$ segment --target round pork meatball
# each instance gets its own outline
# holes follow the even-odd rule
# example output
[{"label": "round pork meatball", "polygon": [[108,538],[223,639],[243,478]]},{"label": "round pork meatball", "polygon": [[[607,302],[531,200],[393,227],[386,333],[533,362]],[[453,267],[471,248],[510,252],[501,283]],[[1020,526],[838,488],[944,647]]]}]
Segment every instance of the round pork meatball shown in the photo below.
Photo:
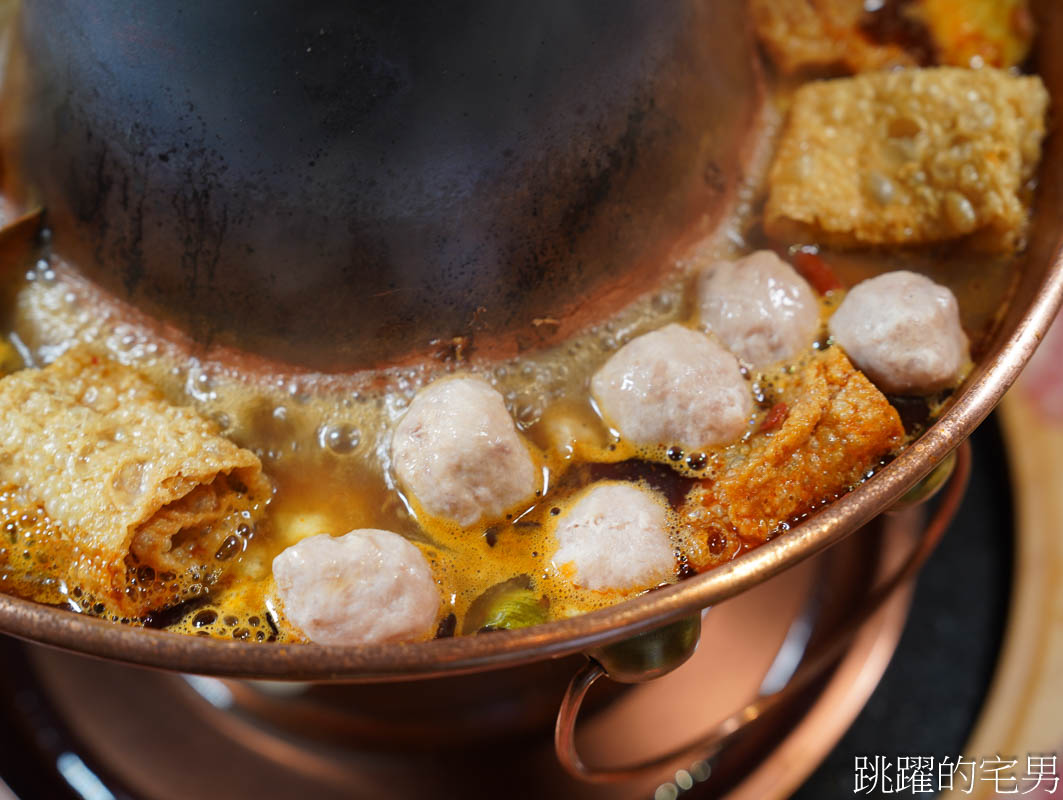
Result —
[{"label": "round pork meatball", "polygon": [[397,533],[375,529],[358,529],[339,537],[322,534],[309,537],[284,550],[273,560],[273,575],[287,618],[314,642],[331,645],[408,641],[426,638],[433,631],[440,603],[440,597],[428,563],[420,550]]},{"label": "round pork meatball", "polygon": [[907,271],[893,271],[862,282],[851,289],[828,323],[831,336],[845,351],[854,364],[882,391],[894,394],[916,394],[937,391],[954,385],[969,359],[968,342],[961,325],[957,301],[951,291],[922,275]]},{"label": "round pork meatball", "polygon": [[541,476],[529,450],[519,434],[499,392],[481,379],[455,376],[437,381],[419,391],[395,429],[391,446],[391,455],[394,472],[404,489],[414,496],[428,513],[468,526],[481,520],[498,517],[522,501],[530,499],[540,487]]},{"label": "round pork meatball", "polygon": [[591,391],[606,421],[617,428],[623,437],[638,446],[679,445],[688,450],[696,450],[732,441],[740,436],[747,424],[753,407],[751,391],[734,356],[716,341],[703,334],[676,324],[670,325],[636,338],[617,351],[592,378]]},{"label": "round pork meatball", "polygon": [[793,358],[812,342],[820,326],[819,305],[811,287],[793,268],[771,251],[761,250],[736,261],[720,261],[707,268],[699,279],[697,290],[698,313],[701,323],[714,333],[735,355],[755,369]]},{"label": "round pork meatball", "polygon": [[675,555],[667,530],[666,510],[651,492],[629,484],[611,483],[594,486],[560,520],[555,534],[559,545],[552,561],[561,572],[572,570],[572,580],[578,586],[598,591],[646,589],[666,581],[675,574]]}]

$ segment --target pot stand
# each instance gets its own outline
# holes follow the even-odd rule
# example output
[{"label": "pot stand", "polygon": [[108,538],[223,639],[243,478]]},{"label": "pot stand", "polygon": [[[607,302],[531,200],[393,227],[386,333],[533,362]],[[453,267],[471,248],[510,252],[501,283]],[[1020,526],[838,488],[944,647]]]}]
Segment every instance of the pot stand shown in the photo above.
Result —
[{"label": "pot stand", "polygon": [[[173,675],[10,642],[4,647],[9,671],[25,673],[10,685],[9,708],[34,708],[33,731],[19,731],[20,739],[50,750],[50,765],[73,754],[114,793],[163,800],[184,796],[356,797],[493,796],[503,791],[512,797],[635,798],[682,791],[734,798],[783,797],[809,773],[859,712],[889,660],[906,618],[911,570],[933,546],[959,496],[968,463],[961,451],[952,484],[927,529],[919,507],[890,514],[818,556],[704,613],[700,649],[681,667],[659,679],[631,687],[603,681],[592,688],[576,740],[590,770],[612,772],[610,782],[591,784],[563,772],[545,732],[579,656],[537,664],[538,676],[512,668],[479,674],[392,684],[282,684]],[[672,755],[620,782],[610,764],[633,763],[665,748]],[[756,701],[756,714],[733,715],[737,699],[759,693],[771,695]],[[721,732],[727,719],[740,720],[740,730],[709,743],[703,731]],[[881,602],[880,610],[867,620],[867,609]],[[684,741],[697,739],[697,748],[682,748]]]}]

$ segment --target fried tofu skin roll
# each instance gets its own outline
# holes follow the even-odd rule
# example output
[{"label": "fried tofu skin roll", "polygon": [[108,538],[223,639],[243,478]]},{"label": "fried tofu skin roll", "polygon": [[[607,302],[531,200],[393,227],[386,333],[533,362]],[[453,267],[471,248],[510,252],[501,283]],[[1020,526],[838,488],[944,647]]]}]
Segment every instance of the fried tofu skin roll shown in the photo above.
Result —
[{"label": "fried tofu skin roll", "polygon": [[[251,534],[273,492],[256,456],[219,435],[216,425],[187,408],[175,406],[135,370],[81,349],[65,354],[45,369],[27,369],[0,380],[0,483],[14,487],[25,502],[38,505],[63,530],[62,541],[69,551],[57,566],[64,569],[63,580],[120,615],[136,617],[181,598],[171,594],[191,582],[201,585],[224,571],[228,560]],[[154,583],[144,576],[159,576]]]}]

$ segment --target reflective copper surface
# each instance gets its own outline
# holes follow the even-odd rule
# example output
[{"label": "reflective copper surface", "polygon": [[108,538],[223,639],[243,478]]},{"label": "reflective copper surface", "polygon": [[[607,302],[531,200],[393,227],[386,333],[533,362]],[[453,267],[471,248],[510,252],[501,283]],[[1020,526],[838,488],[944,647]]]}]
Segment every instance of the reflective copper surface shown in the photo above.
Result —
[{"label": "reflective copper surface", "polygon": [[[1021,279],[986,352],[945,413],[920,439],[866,483],[788,533],[722,567],[602,611],[513,632],[400,645],[340,647],[276,645],[266,646],[201,638],[121,626],[0,595],[0,630],[20,637],[97,656],[168,669],[232,676],[318,680],[391,681],[512,666],[587,650],[653,629],[736,595],[841,540],[896,501],[958,446],[992,410],[1033,352],[1063,299],[1063,140],[1055,130],[1046,140],[1030,245],[1021,263]],[[1037,68],[1049,88],[1056,108],[1063,108],[1063,48],[1041,47]],[[1043,2],[1038,7],[1041,40],[1047,42],[1063,41],[1063,7]]]},{"label": "reflective copper surface", "polygon": [[[909,585],[948,529],[961,503],[970,473],[972,447],[965,441],[956,452],[958,467],[941,502],[924,526],[917,511],[907,508],[908,526],[915,535],[916,543],[903,563],[884,574],[859,607],[853,609],[844,624],[837,626],[812,656],[807,657],[780,687],[762,687],[755,697],[711,730],[669,751],[629,764],[588,764],[581,755],[576,740],[576,726],[586,694],[599,678],[608,677],[619,680],[610,664],[594,654],[572,679],[561,704],[555,728],[555,747],[559,762],[573,776],[592,783],[628,781],[657,771],[673,762],[714,756],[752,723],[807,689],[810,684],[826,675],[848,648],[851,641],[893,596]],[[894,528],[899,527],[897,518],[906,512],[894,511],[892,521]]]},{"label": "reflective copper surface", "polygon": [[[54,714],[37,713],[33,721],[53,731],[45,744],[55,753],[74,752],[101,777],[114,794],[156,800],[250,796],[362,797],[538,797],[620,800],[650,797],[682,769],[700,786],[691,796],[778,798],[804,778],[859,711],[889,659],[904,626],[910,596],[904,588],[860,630],[828,679],[793,695],[731,748],[711,759],[682,762],[624,784],[592,785],[567,776],[555,760],[548,725],[524,728],[522,700],[530,699],[546,719],[552,716],[564,685],[550,682],[574,671],[573,658],[536,666],[535,676],[529,668],[429,680],[415,685],[262,685],[247,681],[194,678],[99,661],[35,646],[20,648],[7,641],[0,652],[10,671],[26,663],[25,680],[0,684],[4,708],[50,708]],[[918,540],[920,509],[883,518],[840,545],[704,613],[702,645],[687,663],[667,676],[596,699],[579,731],[580,748],[598,763],[623,763],[668,749],[702,733],[733,713],[744,699],[778,686],[800,662],[814,657],[881,579],[897,566]],[[57,743],[56,729],[71,734]]]}]

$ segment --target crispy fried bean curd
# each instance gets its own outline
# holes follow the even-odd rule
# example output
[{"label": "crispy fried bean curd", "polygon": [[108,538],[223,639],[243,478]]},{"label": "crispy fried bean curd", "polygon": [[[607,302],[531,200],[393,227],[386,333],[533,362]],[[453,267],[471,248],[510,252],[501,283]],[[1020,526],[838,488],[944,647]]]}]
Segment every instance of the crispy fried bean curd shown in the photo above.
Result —
[{"label": "crispy fried bean curd", "polygon": [[26,502],[39,504],[79,554],[65,578],[84,591],[105,598],[124,615],[139,616],[148,609],[137,592],[127,592],[127,576],[145,566],[158,575],[187,578],[198,569],[203,580],[224,569],[225,559],[214,558],[229,537],[246,537],[263,513],[272,493],[257,456],[216,434],[216,426],[188,409],[169,404],[152,385],[133,370],[84,349],[69,352],[44,369],[26,369],[0,380],[0,482],[16,487]]},{"label": "crispy fried bean curd", "polygon": [[765,210],[765,227],[770,236],[785,241],[852,247],[884,245],[920,245],[963,239],[976,251],[1010,253],[1023,247],[1028,223],[1027,184],[1039,161],[1049,96],[1039,76],[1017,76],[990,67],[979,70],[945,67],[867,73],[850,78],[811,82],[798,89],[769,176],[769,195]]},{"label": "crispy fried bean curd", "polygon": [[864,0],[750,0],[750,10],[756,34],[776,66],[785,73],[841,66],[853,72],[916,65],[916,57],[897,44],[877,42],[862,29],[861,24],[866,13]]},{"label": "crispy fried bean curd", "polygon": [[1035,30],[1029,0],[909,0],[903,3],[866,2],[862,0],[751,0],[750,9],[756,34],[777,68],[785,73],[839,69],[854,73],[933,63],[966,67],[990,66],[1007,68],[1020,64],[1028,55]]},{"label": "crispy fried bean curd", "polygon": [[864,375],[857,371],[839,347],[831,347],[812,356],[797,373],[779,375],[771,389],[781,413],[773,419],[770,412],[759,436],[753,437],[740,457],[734,453],[717,477],[700,482],[688,495],[680,511],[681,524],[689,531],[687,557],[696,568],[703,569],[733,556],[737,550],[763,543],[861,482],[882,458],[894,453],[904,442],[904,429],[897,411]]},{"label": "crispy fried bean curd", "polygon": [[[125,622],[226,639],[358,646],[511,630],[593,611],[725,563],[781,534],[865,481],[931,424],[968,368],[991,340],[1014,293],[1048,98],[1039,78],[992,70],[906,69],[797,85],[793,76],[781,79],[767,105],[764,145],[779,144],[773,163],[753,167],[724,226],[661,265],[660,286],[554,346],[532,333],[512,359],[492,360],[488,329],[420,358],[351,375],[245,370],[208,352],[186,350],[115,306],[47,248],[29,272],[13,271],[0,344],[0,432],[0,590]],[[833,0],[789,4],[757,0],[753,12],[802,29],[799,51],[781,55],[759,19],[762,42],[779,65],[856,68],[824,12],[846,5],[845,20],[861,22],[865,10]],[[860,67],[907,62],[909,51],[869,40],[855,55]]]}]

